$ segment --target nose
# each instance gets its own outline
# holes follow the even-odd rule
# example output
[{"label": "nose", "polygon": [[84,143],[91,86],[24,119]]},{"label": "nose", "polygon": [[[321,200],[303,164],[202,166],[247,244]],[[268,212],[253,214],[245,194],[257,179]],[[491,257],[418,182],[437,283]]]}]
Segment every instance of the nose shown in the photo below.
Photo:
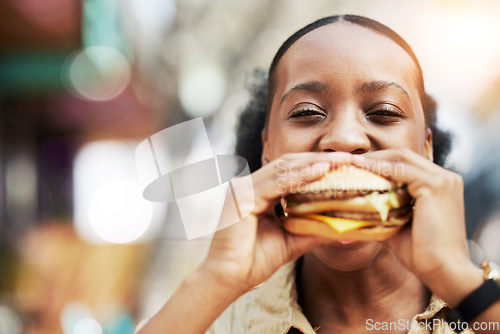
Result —
[{"label": "nose", "polygon": [[367,130],[363,125],[363,120],[356,117],[355,113],[343,113],[343,115],[339,115],[336,117],[332,117],[326,125],[323,134],[320,138],[318,144],[319,152],[331,152],[335,151],[342,152],[348,152],[354,154],[360,154],[365,153],[371,150],[371,142]]}]

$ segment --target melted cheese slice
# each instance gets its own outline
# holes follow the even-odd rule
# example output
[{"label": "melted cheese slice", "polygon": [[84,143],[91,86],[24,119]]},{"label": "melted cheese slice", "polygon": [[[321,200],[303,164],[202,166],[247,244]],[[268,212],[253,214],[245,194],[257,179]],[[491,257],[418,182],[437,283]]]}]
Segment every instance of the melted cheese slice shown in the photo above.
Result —
[{"label": "melted cheese slice", "polygon": [[371,226],[375,224],[363,221],[346,219],[334,217],[330,217],[321,215],[313,214],[306,214],[308,215],[303,215],[303,217],[321,221],[328,225],[339,233],[343,233],[349,231],[358,229],[367,226]]},{"label": "melted cheese slice", "polygon": [[372,193],[366,196],[365,197],[370,205],[377,210],[379,214],[382,221],[386,221],[388,217],[389,211],[394,208],[399,208],[399,204],[397,196],[395,192],[391,190],[391,192],[384,194]]}]

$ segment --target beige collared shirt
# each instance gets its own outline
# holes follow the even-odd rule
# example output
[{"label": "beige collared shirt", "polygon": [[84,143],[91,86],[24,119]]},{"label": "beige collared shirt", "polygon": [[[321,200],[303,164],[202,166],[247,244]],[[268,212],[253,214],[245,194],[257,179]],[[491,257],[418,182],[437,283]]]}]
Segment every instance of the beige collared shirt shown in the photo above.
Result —
[{"label": "beige collared shirt", "polygon": [[[267,281],[259,287],[242,296],[221,315],[206,333],[210,334],[288,334],[291,328],[297,328],[302,334],[316,334],[297,302],[298,298],[295,279],[295,263],[288,263],[281,268]],[[456,334],[443,319],[447,305],[440,299],[433,296],[425,311],[414,316],[410,322],[403,320],[393,323],[375,323],[367,320],[366,327],[369,332],[382,333],[392,330],[405,330],[410,334]],[[472,334],[471,330],[465,330],[462,334]]]}]

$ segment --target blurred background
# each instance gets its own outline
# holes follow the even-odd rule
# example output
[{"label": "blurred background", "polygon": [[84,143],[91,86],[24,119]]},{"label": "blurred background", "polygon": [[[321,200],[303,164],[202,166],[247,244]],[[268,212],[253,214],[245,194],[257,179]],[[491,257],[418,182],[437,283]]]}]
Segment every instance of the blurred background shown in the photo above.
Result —
[{"label": "blurred background", "polygon": [[[487,259],[500,262],[500,133],[500,2],[495,0],[351,1],[319,0],[0,0],[0,333],[128,334],[158,310],[185,276],[203,260],[210,239],[205,237],[188,241],[177,211],[166,203],[145,201],[136,167],[135,149],[143,140],[170,126],[199,117],[203,119],[214,154],[232,154],[234,142],[233,130],[235,120],[246,101],[245,85],[255,67],[267,67],[278,47],[292,33],[309,22],[326,15],[351,13],[369,16],[393,28],[409,42],[421,62],[428,91],[438,101],[440,125],[454,133],[454,148],[446,164],[464,175],[466,186],[466,215],[471,254],[475,262]],[[187,157],[197,149],[189,143],[180,143],[176,158]]]}]

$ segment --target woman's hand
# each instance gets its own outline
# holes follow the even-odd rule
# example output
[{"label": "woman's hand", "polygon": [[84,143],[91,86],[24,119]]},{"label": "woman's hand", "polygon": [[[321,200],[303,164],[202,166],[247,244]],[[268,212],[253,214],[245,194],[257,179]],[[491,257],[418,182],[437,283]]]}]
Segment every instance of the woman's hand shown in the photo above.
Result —
[{"label": "woman's hand", "polygon": [[[406,226],[395,236],[387,241],[388,246],[394,250],[401,262],[431,289],[435,293],[452,305],[456,303],[481,283],[480,271],[471,263],[468,252],[465,228],[463,191],[463,182],[460,176],[435,164],[415,152],[405,149],[373,151],[364,155],[354,157],[353,163],[394,181],[406,184],[411,195],[415,200],[412,224]],[[471,282],[470,286],[453,283],[458,280]]]},{"label": "woman's hand", "polygon": [[[162,309],[141,329],[140,334],[159,333],[203,333],[228,306],[241,295],[267,279],[282,265],[297,258],[304,253],[328,241],[319,237],[291,235],[281,227],[281,223],[274,213],[274,208],[279,202],[281,197],[295,189],[302,183],[316,180],[336,165],[351,163],[352,155],[345,153],[296,153],[284,155],[250,175],[252,182],[233,180],[233,186],[238,192],[238,202],[241,212],[251,212],[240,221],[215,233],[206,259],[200,268],[187,277]],[[220,223],[221,227],[231,223],[227,221],[223,210]],[[245,199],[241,194],[251,194],[255,194]],[[228,198],[225,204],[231,204],[233,200]],[[243,189],[249,185],[252,189]]]},{"label": "woman's hand", "polygon": [[[213,276],[221,283],[238,289],[243,293],[266,280],[282,265],[297,258],[306,252],[329,241],[323,238],[312,236],[301,236],[289,234],[282,228],[281,223],[274,213],[274,207],[279,203],[280,198],[298,187],[301,183],[314,181],[319,178],[334,166],[351,162],[352,155],[345,153],[294,153],[285,155],[269,163],[251,175],[253,187],[254,198],[248,198],[248,203],[243,203],[238,199],[240,207],[251,206],[255,204],[250,214],[237,223],[215,233],[207,258],[202,266],[201,270]],[[224,214],[221,219],[223,224]]]}]

